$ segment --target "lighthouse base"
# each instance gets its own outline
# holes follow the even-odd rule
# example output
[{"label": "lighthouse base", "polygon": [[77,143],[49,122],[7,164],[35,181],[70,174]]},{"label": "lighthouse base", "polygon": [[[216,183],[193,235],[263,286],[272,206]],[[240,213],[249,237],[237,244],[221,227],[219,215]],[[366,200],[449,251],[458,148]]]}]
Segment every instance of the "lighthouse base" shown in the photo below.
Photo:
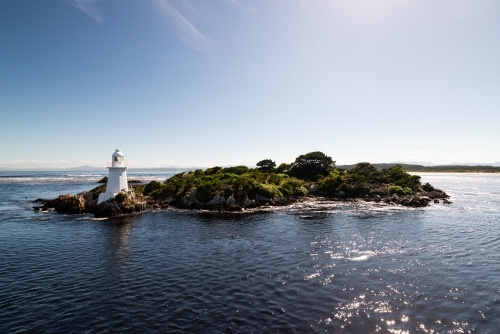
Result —
[{"label": "lighthouse base", "polygon": [[[106,192],[99,194],[99,195],[97,203],[98,205],[110,199],[113,199],[119,192],[114,193]],[[135,194],[133,190],[129,190],[120,192],[127,194],[130,200],[135,201]]]},{"label": "lighthouse base", "polygon": [[99,195],[98,199],[97,204],[99,204],[107,200],[115,197],[117,193],[110,193],[106,192],[99,194]]}]

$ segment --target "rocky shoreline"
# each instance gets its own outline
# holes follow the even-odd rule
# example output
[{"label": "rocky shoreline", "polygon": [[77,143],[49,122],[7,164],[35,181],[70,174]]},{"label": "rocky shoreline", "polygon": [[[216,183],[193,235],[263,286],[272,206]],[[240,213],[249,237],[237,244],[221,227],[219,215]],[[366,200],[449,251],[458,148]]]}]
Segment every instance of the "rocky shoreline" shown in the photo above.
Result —
[{"label": "rocky shoreline", "polygon": [[[339,192],[332,196],[328,196],[316,190],[313,183],[309,189],[309,194],[305,196],[296,196],[272,198],[257,196],[253,199],[247,198],[243,201],[238,201],[231,195],[226,198],[223,194],[217,194],[210,200],[206,202],[197,201],[197,191],[193,190],[180,199],[169,198],[162,200],[147,196],[138,197],[120,193],[115,197],[97,205],[97,199],[100,192],[105,190],[104,184],[91,190],[74,195],[62,195],[53,199],[44,199],[40,198],[34,201],[43,205],[32,207],[36,211],[55,211],[60,213],[73,214],[90,213],[99,218],[120,216],[149,210],[173,208],[177,209],[219,212],[243,212],[254,209],[287,206],[299,202],[312,199],[345,202],[368,202],[416,208],[426,207],[434,203],[451,204],[449,197],[444,191],[437,189],[428,192],[424,191],[411,195],[402,195],[392,194],[388,196],[382,196],[378,195],[361,197],[346,197],[343,192]],[[138,184],[131,187],[138,186],[142,186]]]}]

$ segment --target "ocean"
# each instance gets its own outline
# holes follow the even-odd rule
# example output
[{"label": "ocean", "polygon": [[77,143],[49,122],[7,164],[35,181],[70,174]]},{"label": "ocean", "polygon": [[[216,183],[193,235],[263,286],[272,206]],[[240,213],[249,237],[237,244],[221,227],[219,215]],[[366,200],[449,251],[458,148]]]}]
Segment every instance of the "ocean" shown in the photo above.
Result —
[{"label": "ocean", "polygon": [[[500,175],[476,174],[420,174],[423,182],[428,182],[450,194],[452,205],[438,204],[419,209],[363,203],[307,202],[265,213],[237,214],[214,214],[175,210],[159,210],[111,219],[96,219],[87,214],[73,215],[32,211],[32,200],[91,190],[106,173],[64,172],[2,172],[0,176],[0,333],[106,333],[110,332],[179,333],[499,333],[500,327]],[[145,172],[129,173],[129,178],[164,180],[175,172]]]}]

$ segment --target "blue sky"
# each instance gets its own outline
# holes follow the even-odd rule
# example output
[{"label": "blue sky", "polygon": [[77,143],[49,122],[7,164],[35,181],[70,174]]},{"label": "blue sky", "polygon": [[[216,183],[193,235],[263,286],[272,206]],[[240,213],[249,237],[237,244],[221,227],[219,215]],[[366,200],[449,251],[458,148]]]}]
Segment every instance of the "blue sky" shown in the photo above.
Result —
[{"label": "blue sky", "polygon": [[340,164],[360,162],[425,161],[436,163],[500,161],[500,1],[420,1],[178,0],[58,0],[36,1],[2,0],[0,7],[0,167],[64,167],[105,164],[116,146],[120,145],[130,166],[172,166],[253,165],[261,159],[271,158],[277,162],[290,162],[300,154],[321,149]]}]

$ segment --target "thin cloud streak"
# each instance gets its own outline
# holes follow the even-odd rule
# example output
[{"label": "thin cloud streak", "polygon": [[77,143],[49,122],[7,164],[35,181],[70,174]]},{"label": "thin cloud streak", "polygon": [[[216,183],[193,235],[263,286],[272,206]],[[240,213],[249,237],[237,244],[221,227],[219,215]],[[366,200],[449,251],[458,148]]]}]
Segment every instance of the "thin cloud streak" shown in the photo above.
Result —
[{"label": "thin cloud streak", "polygon": [[216,47],[217,41],[212,40],[201,33],[192,22],[191,22],[184,16],[171,4],[166,0],[154,0],[159,9],[168,17],[168,21],[173,27],[180,39],[186,44],[195,49],[200,50],[212,49]]},{"label": "thin cloud streak", "polygon": [[98,22],[101,22],[103,18],[98,9],[95,8],[94,3],[98,0],[70,0],[70,3],[76,8],[80,10]]},{"label": "thin cloud streak", "polygon": [[253,11],[255,11],[256,10],[252,7],[239,1],[235,0],[225,0],[225,2],[230,4],[231,5],[239,8],[242,9]]}]

